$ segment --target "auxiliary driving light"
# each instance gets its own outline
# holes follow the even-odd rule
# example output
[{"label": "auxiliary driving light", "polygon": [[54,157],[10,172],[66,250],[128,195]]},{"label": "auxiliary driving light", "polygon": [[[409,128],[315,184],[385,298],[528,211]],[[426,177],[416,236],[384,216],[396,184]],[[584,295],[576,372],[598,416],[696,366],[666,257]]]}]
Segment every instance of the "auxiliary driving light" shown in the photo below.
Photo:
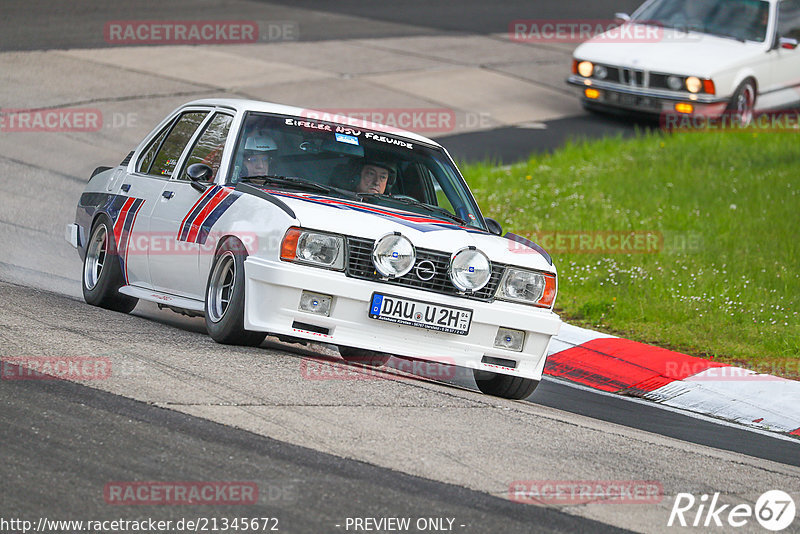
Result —
[{"label": "auxiliary driving light", "polygon": [[300,303],[298,307],[298,310],[325,316],[329,316],[332,300],[332,296],[312,292],[303,290],[301,296]]},{"label": "auxiliary driving light", "polygon": [[500,327],[498,330],[494,343],[494,347],[514,351],[521,352],[523,347],[524,339],[525,335],[524,331]]},{"label": "auxiliary driving light", "polygon": [[598,99],[600,95],[600,93],[597,89],[591,88],[586,88],[584,92],[585,96],[589,99]]},{"label": "auxiliary driving light", "polygon": [[384,236],[375,242],[372,254],[372,258],[375,268],[380,275],[389,278],[399,278],[410,272],[414,265],[416,260],[416,252],[412,243],[406,238],[398,233],[392,233]]},{"label": "auxiliary driving light", "polygon": [[688,103],[679,103],[675,104],[675,110],[679,113],[688,114],[692,114],[694,110],[694,106],[692,104]]}]

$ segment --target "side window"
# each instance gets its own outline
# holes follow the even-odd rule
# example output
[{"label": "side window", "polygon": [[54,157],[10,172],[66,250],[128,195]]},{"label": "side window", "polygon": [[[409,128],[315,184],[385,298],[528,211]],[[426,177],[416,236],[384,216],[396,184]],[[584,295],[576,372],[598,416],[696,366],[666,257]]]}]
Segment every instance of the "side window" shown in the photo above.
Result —
[{"label": "side window", "polygon": [[191,164],[200,163],[210,166],[213,172],[212,177],[209,181],[213,181],[216,177],[220,164],[225,143],[234,117],[226,114],[218,113],[210,121],[202,134],[198,139],[187,159],[184,169],[179,178],[182,180],[189,180],[186,171]]},{"label": "side window", "polygon": [[147,174],[149,171],[155,157],[155,155],[174,122],[163,129],[159,135],[152,141],[139,160],[137,168],[137,172]]},{"label": "side window", "polygon": [[792,38],[800,40],[800,0],[785,0],[779,4],[778,35],[782,37]]},{"label": "side window", "polygon": [[170,177],[185,147],[198,127],[207,115],[207,112],[190,112],[183,114],[165,138],[147,174]]}]

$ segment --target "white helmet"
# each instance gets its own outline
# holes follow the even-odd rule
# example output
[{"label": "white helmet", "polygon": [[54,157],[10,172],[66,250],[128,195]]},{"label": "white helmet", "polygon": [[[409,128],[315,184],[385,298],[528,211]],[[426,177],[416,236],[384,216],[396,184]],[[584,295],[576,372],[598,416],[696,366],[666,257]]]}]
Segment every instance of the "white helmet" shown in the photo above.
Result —
[{"label": "white helmet", "polygon": [[265,152],[277,150],[277,144],[271,137],[259,134],[255,134],[247,137],[244,146],[244,151],[248,151]]}]

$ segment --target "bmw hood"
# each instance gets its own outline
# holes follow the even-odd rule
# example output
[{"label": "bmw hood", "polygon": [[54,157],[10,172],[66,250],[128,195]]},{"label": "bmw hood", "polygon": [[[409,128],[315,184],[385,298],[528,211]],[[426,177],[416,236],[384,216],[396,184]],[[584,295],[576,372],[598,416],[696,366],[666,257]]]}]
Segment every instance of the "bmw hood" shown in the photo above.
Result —
[{"label": "bmw hood", "polygon": [[751,62],[754,57],[763,55],[765,48],[764,43],[744,42],[697,32],[685,32],[669,29],[658,30],[658,35],[649,40],[630,41],[612,37],[614,33],[609,32],[596,36],[577,47],[573,55],[576,59],[585,60],[608,65],[635,68],[669,74],[690,75],[706,78],[711,78],[715,75],[743,63]]},{"label": "bmw hood", "polygon": [[389,233],[399,232],[410,240],[415,247],[451,253],[469,246],[474,246],[486,254],[491,261],[555,273],[555,268],[545,256],[529,246],[473,228],[462,226],[445,218],[355,201],[305,193],[269,191],[293,210],[301,226],[305,228],[376,240]]}]

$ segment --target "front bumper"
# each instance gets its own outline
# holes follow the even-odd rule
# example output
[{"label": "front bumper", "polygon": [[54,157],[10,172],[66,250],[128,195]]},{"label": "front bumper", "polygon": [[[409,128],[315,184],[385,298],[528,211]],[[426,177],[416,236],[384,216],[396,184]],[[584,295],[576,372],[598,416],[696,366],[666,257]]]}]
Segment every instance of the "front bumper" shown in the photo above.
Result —
[{"label": "front bumper", "polygon": [[[489,302],[474,301],[415,289],[388,285],[350,278],[343,273],[278,261],[271,261],[251,256],[245,260],[246,291],[245,314],[245,328],[339,345],[360,348],[538,380],[541,379],[550,338],[559,332],[561,320],[551,311],[501,301]],[[473,310],[472,322],[468,335],[450,334],[370,319],[368,315],[371,296],[376,291],[403,297]],[[298,310],[302,290],[333,296],[329,317]],[[521,353],[493,347],[497,330],[501,326],[525,331],[525,340]],[[487,364],[484,357],[503,359],[514,364],[497,365],[497,359]],[[305,325],[311,325],[327,332],[312,331]]]},{"label": "front bumper", "polygon": [[[693,108],[691,115],[695,115],[707,117],[717,117],[723,114],[728,104],[728,100],[714,95],[702,94],[688,94],[684,92],[629,86],[613,82],[607,82],[586,78],[573,74],[566,80],[569,85],[573,86],[583,102],[590,105],[661,115],[669,113],[676,113],[675,105],[680,103],[691,104]],[[586,93],[587,88],[595,89],[599,93],[597,98],[587,98]]]}]

